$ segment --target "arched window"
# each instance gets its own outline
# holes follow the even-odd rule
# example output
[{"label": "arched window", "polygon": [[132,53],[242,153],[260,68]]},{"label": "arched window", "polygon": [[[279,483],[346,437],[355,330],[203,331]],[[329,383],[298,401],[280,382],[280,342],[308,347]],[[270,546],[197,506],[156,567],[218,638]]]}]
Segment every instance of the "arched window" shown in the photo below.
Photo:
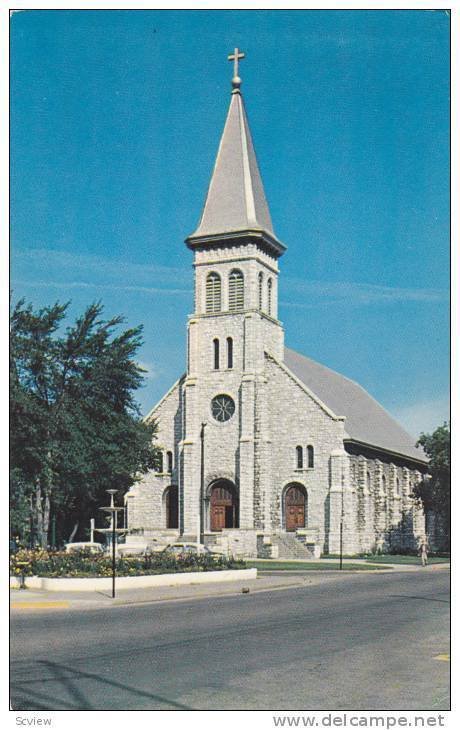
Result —
[{"label": "arched window", "polygon": [[269,278],[267,284],[267,311],[270,316],[272,313],[272,280],[273,279]]},{"label": "arched window", "polygon": [[155,471],[159,473],[163,473],[163,452],[159,450],[156,455],[155,464],[155,468],[154,466]]},{"label": "arched window", "polygon": [[167,454],[167,470],[169,474],[171,474],[173,469],[173,455],[171,451],[168,451]]},{"label": "arched window", "polygon": [[303,451],[302,446],[297,446],[296,449],[296,459],[297,469],[302,469],[303,467]]},{"label": "arched window", "polygon": [[307,456],[308,468],[314,468],[314,449],[312,445],[308,445],[307,448]]},{"label": "arched window", "polygon": [[258,276],[258,302],[259,310],[262,311],[263,307],[263,274],[261,271]]},{"label": "arched window", "polygon": [[221,312],[221,280],[219,274],[212,272],[206,278],[206,313]]},{"label": "arched window", "polygon": [[219,340],[220,339],[216,338],[213,341],[213,345],[214,365],[214,369],[217,370],[219,369]]},{"label": "arched window", "polygon": [[229,311],[241,311],[244,307],[244,278],[242,272],[238,270],[232,270],[229,277]]},{"label": "arched window", "polygon": [[232,370],[233,366],[233,341],[231,337],[227,337],[227,368]]}]

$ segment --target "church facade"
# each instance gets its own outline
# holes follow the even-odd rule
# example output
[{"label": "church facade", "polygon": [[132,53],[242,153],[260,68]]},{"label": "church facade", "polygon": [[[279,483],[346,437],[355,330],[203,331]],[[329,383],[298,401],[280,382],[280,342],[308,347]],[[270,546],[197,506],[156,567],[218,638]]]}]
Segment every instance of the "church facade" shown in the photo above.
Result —
[{"label": "church facade", "polygon": [[425,515],[411,498],[412,489],[425,475],[428,462],[413,440],[367,392],[354,382],[320,364],[285,347],[283,326],[278,318],[279,260],[286,250],[274,232],[246,116],[237,68],[241,54],[235,49],[231,101],[201,219],[197,229],[185,242],[194,255],[194,311],[187,323],[187,370],[145,418],[158,422],[157,444],[162,452],[156,469],[143,477],[126,495],[128,528],[148,542],[167,543],[185,539],[199,541],[234,555],[268,557],[303,557],[342,553],[353,554],[380,549],[415,548],[425,534]]}]

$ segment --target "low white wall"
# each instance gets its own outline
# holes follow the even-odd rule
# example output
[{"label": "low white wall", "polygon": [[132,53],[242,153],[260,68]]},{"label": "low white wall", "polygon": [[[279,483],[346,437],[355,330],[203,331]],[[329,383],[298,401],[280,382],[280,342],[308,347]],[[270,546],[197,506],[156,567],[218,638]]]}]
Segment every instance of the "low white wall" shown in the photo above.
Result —
[{"label": "low white wall", "polygon": [[[127,577],[116,577],[116,589],[130,589],[163,586],[173,586],[257,579],[257,568],[250,569],[198,572],[176,573]],[[112,589],[112,578],[107,577],[99,578],[43,578],[35,577],[26,577],[25,581],[26,587],[50,591],[91,591]],[[20,579],[16,577],[10,577],[10,587],[19,588]]]}]

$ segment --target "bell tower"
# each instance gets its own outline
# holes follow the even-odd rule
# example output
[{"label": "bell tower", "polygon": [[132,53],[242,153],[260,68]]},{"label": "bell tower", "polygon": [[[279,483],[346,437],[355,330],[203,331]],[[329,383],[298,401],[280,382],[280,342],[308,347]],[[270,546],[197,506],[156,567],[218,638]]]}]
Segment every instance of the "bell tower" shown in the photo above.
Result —
[{"label": "bell tower", "polygon": [[195,376],[210,363],[214,369],[237,369],[244,372],[258,372],[264,368],[264,350],[283,360],[283,332],[278,317],[278,260],[286,248],[275,236],[254,149],[242,96],[238,65],[244,54],[237,49],[227,58],[235,64],[230,105],[200,222],[195,232],[186,239],[187,246],[194,251],[195,287],[195,311],[189,320],[188,373]]},{"label": "bell tower", "polygon": [[265,351],[280,360],[284,360],[284,332],[278,317],[278,259],[286,250],[274,233],[241,93],[241,79],[238,74],[238,63],[245,56],[237,48],[228,58],[235,63],[230,104],[202,214],[196,231],[186,239],[186,244],[194,253],[195,304],[188,321],[187,375],[183,385],[183,424],[181,486],[184,508],[183,534],[192,535],[199,531],[203,540],[206,533],[230,528],[253,535],[268,521],[262,470],[259,465],[261,449],[266,448],[269,438],[264,413]]}]

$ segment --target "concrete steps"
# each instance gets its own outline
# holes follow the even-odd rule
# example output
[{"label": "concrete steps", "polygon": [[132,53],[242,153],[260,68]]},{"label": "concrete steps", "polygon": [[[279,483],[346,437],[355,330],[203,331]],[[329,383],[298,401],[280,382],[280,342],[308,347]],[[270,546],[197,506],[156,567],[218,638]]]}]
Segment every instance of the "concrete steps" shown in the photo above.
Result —
[{"label": "concrete steps", "polygon": [[277,547],[278,551],[278,557],[282,558],[313,559],[313,554],[309,548],[302,542],[298,538],[295,533],[285,533],[277,535],[273,535],[271,539],[273,546]]}]

